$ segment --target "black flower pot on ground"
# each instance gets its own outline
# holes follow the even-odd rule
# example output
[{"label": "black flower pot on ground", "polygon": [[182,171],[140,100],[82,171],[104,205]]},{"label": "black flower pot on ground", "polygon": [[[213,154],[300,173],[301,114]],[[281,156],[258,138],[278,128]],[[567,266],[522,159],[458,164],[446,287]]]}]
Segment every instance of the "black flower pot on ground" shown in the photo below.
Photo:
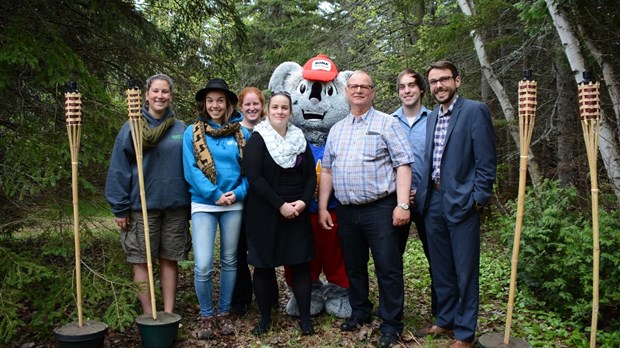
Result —
[{"label": "black flower pot on ground", "polygon": [[178,332],[179,324],[182,318],[180,315],[166,312],[157,312],[157,318],[155,321],[151,314],[145,314],[138,317],[136,321],[140,334],[142,343],[145,348],[166,348],[173,347]]},{"label": "black flower pot on ground", "polygon": [[482,335],[478,338],[478,345],[483,348],[531,348],[530,344],[524,340],[520,338],[510,337],[508,344],[504,344],[505,333],[490,333]]},{"label": "black flower pot on ground", "polygon": [[57,342],[60,348],[98,348],[104,346],[104,340],[107,333],[108,326],[104,323],[96,321],[86,320],[81,328],[77,322],[72,322],[54,330],[54,334]]}]

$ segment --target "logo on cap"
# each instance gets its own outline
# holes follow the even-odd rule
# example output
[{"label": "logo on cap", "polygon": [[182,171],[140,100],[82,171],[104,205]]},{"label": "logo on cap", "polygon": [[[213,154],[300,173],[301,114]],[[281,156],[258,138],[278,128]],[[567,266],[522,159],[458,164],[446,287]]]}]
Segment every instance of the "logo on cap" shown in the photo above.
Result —
[{"label": "logo on cap", "polygon": [[332,64],[329,61],[325,60],[316,60],[312,62],[312,65],[311,70],[319,70],[330,71],[331,69]]},{"label": "logo on cap", "polygon": [[303,67],[302,77],[305,79],[313,81],[328,82],[333,80],[337,77],[338,73],[337,69],[334,63],[330,60],[328,56],[324,54],[320,54],[307,61]]}]

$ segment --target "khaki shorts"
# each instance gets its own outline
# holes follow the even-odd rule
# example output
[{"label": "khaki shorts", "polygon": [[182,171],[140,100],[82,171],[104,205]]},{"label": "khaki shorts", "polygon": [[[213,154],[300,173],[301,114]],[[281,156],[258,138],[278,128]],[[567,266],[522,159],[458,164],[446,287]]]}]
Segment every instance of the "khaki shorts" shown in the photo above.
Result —
[{"label": "khaki shorts", "polygon": [[[174,261],[186,260],[192,244],[191,236],[189,232],[189,208],[187,209],[159,210],[154,210],[148,211],[149,231],[151,251],[151,259],[155,260],[159,258]],[[145,244],[143,216],[141,211],[131,211],[130,216],[129,227],[127,231],[121,231],[121,241],[123,248],[127,255],[127,262],[134,264],[146,263],[146,249]]]}]

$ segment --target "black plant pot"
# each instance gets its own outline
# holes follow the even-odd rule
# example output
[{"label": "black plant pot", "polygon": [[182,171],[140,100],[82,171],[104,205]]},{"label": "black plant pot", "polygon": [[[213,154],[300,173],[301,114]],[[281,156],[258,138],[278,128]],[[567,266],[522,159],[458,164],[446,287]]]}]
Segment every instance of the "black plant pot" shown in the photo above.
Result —
[{"label": "black plant pot", "polygon": [[96,348],[103,347],[105,337],[107,333],[108,326],[104,323],[96,321],[87,320],[83,322],[83,326],[80,328],[78,322],[72,322],[54,330],[54,334],[57,342],[60,348]]},{"label": "black plant pot", "polygon": [[520,338],[510,337],[508,344],[504,344],[504,333],[491,333],[482,335],[478,339],[478,344],[483,348],[531,348],[530,344],[524,340]]},{"label": "black plant pot", "polygon": [[138,317],[136,321],[140,334],[142,343],[145,348],[166,348],[173,347],[178,332],[179,324],[182,318],[180,315],[172,313],[162,312],[157,312],[157,320],[153,320],[152,315],[148,314],[144,314]]}]

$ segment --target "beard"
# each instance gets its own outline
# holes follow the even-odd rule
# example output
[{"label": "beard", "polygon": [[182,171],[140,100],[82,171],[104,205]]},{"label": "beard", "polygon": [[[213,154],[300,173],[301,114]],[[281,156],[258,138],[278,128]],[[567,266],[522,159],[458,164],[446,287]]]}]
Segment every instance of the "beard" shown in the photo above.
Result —
[{"label": "beard", "polygon": [[[457,91],[455,87],[455,89],[450,89],[441,87],[443,88],[432,95],[440,104],[442,104],[446,103],[452,100],[456,94]],[[437,97],[437,92],[442,92],[447,90],[449,92],[447,96],[442,98]]]}]

